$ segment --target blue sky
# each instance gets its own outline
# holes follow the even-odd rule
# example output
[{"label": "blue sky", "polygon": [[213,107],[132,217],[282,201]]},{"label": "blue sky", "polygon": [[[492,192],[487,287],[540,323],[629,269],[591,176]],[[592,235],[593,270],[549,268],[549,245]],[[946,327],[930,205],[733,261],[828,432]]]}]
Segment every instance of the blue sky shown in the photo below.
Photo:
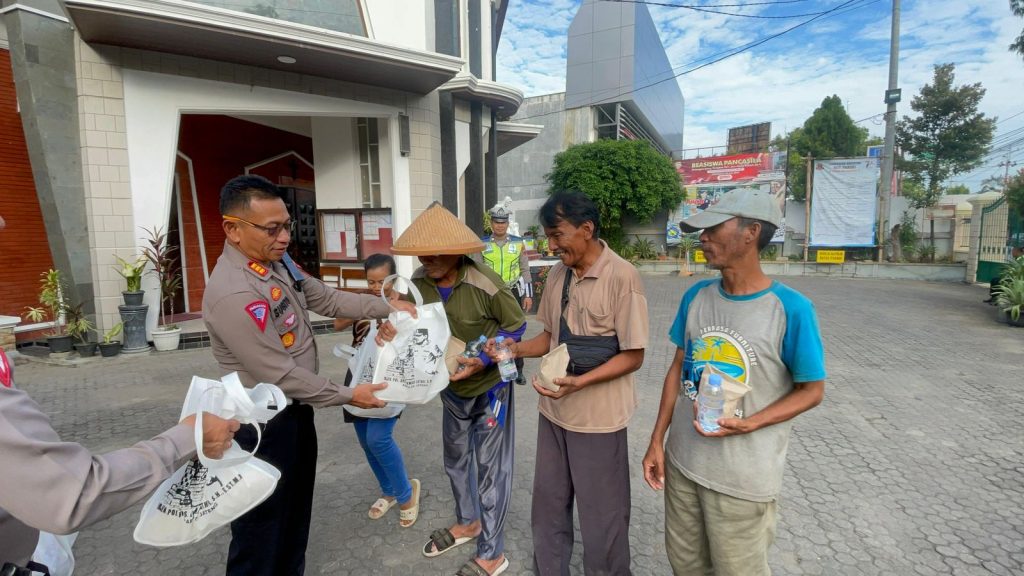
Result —
[{"label": "blue sky", "polygon": [[[699,6],[744,5],[720,10],[764,17],[816,13],[847,5],[833,13],[743,53],[679,77],[679,83],[686,101],[684,147],[723,145],[728,127],[771,120],[773,135],[800,126],[825,97],[838,93],[855,121],[885,112],[882,96],[887,85],[891,0],[789,0],[754,6],[772,0],[665,0],[665,3]],[[911,114],[910,99],[931,77],[934,64],[955,62],[958,84],[980,82],[988,90],[980,108],[985,114],[1005,119],[997,125],[997,136],[1024,127],[1024,110],[1024,58],[1006,50],[1024,27],[1024,20],[1011,15],[1008,0],[902,0],[900,86],[904,91],[897,115]],[[498,80],[515,86],[530,96],[564,91],[566,34],[581,0],[511,0],[498,53]],[[782,31],[809,18],[745,18],[672,7],[648,5],[676,72],[689,70],[712,55]],[[983,177],[1002,172],[999,157],[974,173],[953,178],[976,189]],[[881,117],[862,121],[874,136],[885,133]],[[1010,158],[1024,168],[1024,145]]]}]

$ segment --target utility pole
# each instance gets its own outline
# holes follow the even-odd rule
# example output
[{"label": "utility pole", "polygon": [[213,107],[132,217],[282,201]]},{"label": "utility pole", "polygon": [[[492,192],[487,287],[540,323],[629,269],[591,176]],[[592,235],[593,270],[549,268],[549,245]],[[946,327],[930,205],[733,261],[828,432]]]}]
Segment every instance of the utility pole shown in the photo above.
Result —
[{"label": "utility pole", "polygon": [[809,253],[811,226],[811,203],[813,184],[813,155],[808,155],[805,159],[806,163],[805,208],[805,237],[803,257],[803,261],[806,263],[809,257]]},{"label": "utility pole", "polygon": [[892,0],[892,11],[889,70],[888,88],[885,93],[884,101],[887,105],[885,137],[881,171],[881,181],[879,189],[878,246],[878,261],[882,262],[884,255],[884,242],[888,211],[886,207],[892,192],[892,185],[894,166],[895,140],[896,105],[900,101],[901,91],[897,86],[898,78],[900,0]]}]

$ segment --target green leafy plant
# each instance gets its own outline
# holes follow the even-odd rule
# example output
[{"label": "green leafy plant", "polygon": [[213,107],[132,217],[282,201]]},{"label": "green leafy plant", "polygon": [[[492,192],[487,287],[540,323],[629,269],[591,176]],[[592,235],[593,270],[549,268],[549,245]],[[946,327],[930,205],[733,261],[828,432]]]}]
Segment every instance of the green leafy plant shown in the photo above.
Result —
[{"label": "green leafy plant", "polygon": [[485,211],[483,215],[483,232],[485,236],[492,235],[493,231],[491,224],[491,218],[489,212]]},{"label": "green leafy plant", "polygon": [[777,257],[778,249],[778,245],[768,245],[761,251],[760,256],[761,260],[771,261],[775,261]]},{"label": "green leafy plant", "polygon": [[633,246],[637,260],[653,260],[658,258],[657,250],[654,243],[649,238],[641,238],[635,235],[636,241]]},{"label": "green leafy plant", "polygon": [[149,246],[143,249],[144,256],[153,267],[152,271],[157,277],[160,291],[161,311],[161,326],[166,329],[173,329],[178,326],[171,324],[167,325],[167,307],[170,311],[170,316],[174,317],[174,300],[181,285],[180,270],[177,265],[177,257],[173,254],[177,251],[177,247],[171,247],[167,242],[167,236],[158,226],[151,229],[144,229],[148,235],[147,241]]},{"label": "green leafy plant", "polygon": [[598,208],[601,224],[600,236],[618,253],[625,240],[623,217],[627,215],[641,223],[649,222],[657,213],[678,207],[685,195],[672,161],[643,140],[600,140],[593,142],[574,145],[555,156],[552,171],[546,175],[551,191],[578,190],[593,200]]},{"label": "green leafy plant", "polygon": [[119,264],[113,268],[126,280],[127,287],[126,292],[136,292],[141,291],[141,285],[142,277],[147,261],[146,256],[140,256],[133,262],[128,261],[116,255],[115,257]]},{"label": "green leafy plant", "polygon": [[123,329],[123,322],[119,322],[104,333],[102,338],[104,344],[109,344],[115,340],[113,339],[120,335]]},{"label": "green leafy plant", "polygon": [[1024,279],[1018,278],[1007,278],[996,287],[994,291],[997,306],[1015,322],[1019,321],[1023,309],[1024,311]]},{"label": "green leafy plant", "polygon": [[47,336],[56,337],[65,336],[65,327],[61,320],[63,315],[68,309],[68,304],[65,295],[66,291],[63,275],[59,270],[51,269],[41,274],[39,298],[40,307],[27,307],[26,317],[33,322],[41,322],[52,319],[54,326]]},{"label": "green leafy plant", "polygon": [[692,234],[685,234],[680,237],[680,241],[677,248],[679,255],[683,261],[679,272],[679,276],[690,276],[689,266],[690,262],[690,257],[696,250],[700,248],[700,242],[697,236]]},{"label": "green leafy plant", "polygon": [[627,242],[623,242],[618,247],[613,249],[620,257],[634,264],[639,260],[635,247]]},{"label": "green leafy plant", "polygon": [[94,325],[87,317],[83,311],[83,304],[79,303],[68,307],[65,313],[66,329],[67,334],[71,335],[83,343],[87,341],[86,336],[90,331],[94,330]]},{"label": "green leafy plant", "polygon": [[1014,176],[1010,178],[1005,187],[1004,192],[1010,208],[1022,218],[1024,218],[1024,170],[1022,170]]}]

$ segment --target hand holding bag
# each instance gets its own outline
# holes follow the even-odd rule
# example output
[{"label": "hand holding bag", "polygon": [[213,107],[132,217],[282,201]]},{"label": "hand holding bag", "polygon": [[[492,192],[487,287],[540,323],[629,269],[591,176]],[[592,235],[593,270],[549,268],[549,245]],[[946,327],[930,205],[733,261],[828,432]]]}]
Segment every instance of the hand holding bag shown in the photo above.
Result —
[{"label": "hand holding bag", "polygon": [[451,333],[443,303],[423,304],[422,295],[412,282],[398,275],[392,275],[385,279],[385,284],[400,278],[409,289],[416,305],[417,318],[404,312],[394,311],[389,316],[389,320],[396,330],[396,336],[380,349],[374,370],[373,383],[386,382],[389,386],[375,395],[383,401],[410,404],[425,404],[448,386],[449,373],[445,362],[446,352]]},{"label": "hand holding bag", "polygon": [[[261,383],[251,389],[244,388],[235,372],[218,381],[194,377],[184,404],[181,418],[195,413],[195,437],[197,457],[174,473],[157,489],[144,506],[133,537],[139,543],[162,547],[188,544],[200,540],[216,529],[229,523],[259,504],[272,494],[280,477],[280,472],[269,464],[254,457],[261,435],[259,424],[267,422],[286,407],[287,400],[283,392],[276,385]],[[235,441],[219,460],[208,458],[203,451],[203,412],[209,412],[223,418],[232,418],[256,427],[258,444],[251,453],[243,450]]]}]

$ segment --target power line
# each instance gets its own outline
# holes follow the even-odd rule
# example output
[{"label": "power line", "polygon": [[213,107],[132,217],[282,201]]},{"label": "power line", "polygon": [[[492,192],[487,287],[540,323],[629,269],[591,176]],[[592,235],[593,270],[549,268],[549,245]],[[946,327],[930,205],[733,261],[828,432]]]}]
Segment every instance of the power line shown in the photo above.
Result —
[{"label": "power line", "polygon": [[[609,2],[639,4],[688,9],[699,12],[730,16],[758,19],[780,19],[795,18],[813,16],[824,14],[826,12],[818,12],[787,15],[760,15],[729,12],[711,9],[711,8],[724,7],[728,5],[718,6],[702,6],[675,4],[640,0],[601,0]],[[744,5],[732,5],[735,7],[743,7],[763,4],[746,4]]]},{"label": "power line", "polygon": [[[847,0],[840,5],[779,32],[750,43],[726,50],[726,55],[655,82],[611,96],[603,98],[591,105],[597,105],[614,102],[619,98],[654,86],[696,71],[722,61],[770,41],[811,23],[815,21],[826,17],[852,5],[858,8],[872,4],[880,0],[871,0],[865,3],[865,0]],[[514,118],[518,121],[532,119],[562,113],[564,110],[554,110],[549,112],[522,117]],[[704,59],[700,59],[693,62],[698,62]]]}]

